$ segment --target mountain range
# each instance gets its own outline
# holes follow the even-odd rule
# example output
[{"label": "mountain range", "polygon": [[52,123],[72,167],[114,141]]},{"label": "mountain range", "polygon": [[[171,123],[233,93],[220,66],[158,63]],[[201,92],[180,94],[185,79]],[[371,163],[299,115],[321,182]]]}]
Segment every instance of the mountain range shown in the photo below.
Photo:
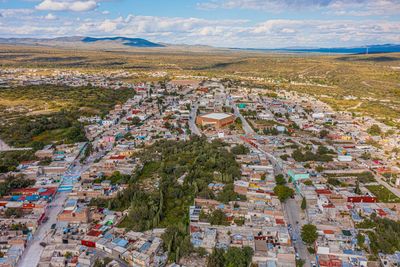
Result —
[{"label": "mountain range", "polygon": [[220,48],[201,45],[176,45],[152,42],[148,40],[140,38],[116,37],[89,37],[73,36],[73,37],[43,38],[0,38],[0,44],[15,44],[24,45],[47,46],[67,47],[76,48],[112,49],[141,48],[167,48],[196,49],[222,49],[248,51],[271,52],[298,53],[350,54],[383,53],[400,52],[400,44],[386,44],[351,47],[335,47],[331,48],[317,47],[293,47],[268,49],[246,48]]}]

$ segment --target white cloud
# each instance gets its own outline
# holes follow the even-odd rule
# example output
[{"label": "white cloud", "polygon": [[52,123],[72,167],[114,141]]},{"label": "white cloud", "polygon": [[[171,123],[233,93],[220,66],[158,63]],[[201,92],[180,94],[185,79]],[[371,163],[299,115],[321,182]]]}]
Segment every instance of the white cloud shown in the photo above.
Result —
[{"label": "white cloud", "polygon": [[87,11],[94,10],[98,5],[97,1],[93,0],[44,0],[36,6],[37,11],[38,10],[42,10],[61,11],[67,11],[82,12]]},{"label": "white cloud", "polygon": [[44,15],[44,19],[49,20],[56,20],[57,18],[57,16],[53,15],[55,14],[49,13],[45,16]]},{"label": "white cloud", "polygon": [[341,16],[365,16],[400,15],[400,0],[374,0],[366,1],[368,0],[360,1],[352,1],[336,0],[330,7],[330,12],[336,15]]},{"label": "white cloud", "polygon": [[0,17],[4,17],[5,18],[9,17],[22,16],[30,15],[34,13],[34,11],[30,9],[0,9]]},{"label": "white cloud", "polygon": [[389,15],[398,15],[400,8],[400,0],[311,0],[234,0],[210,0],[206,2],[198,2],[197,7],[201,9],[216,9],[220,8],[227,9],[239,9],[262,10],[268,12],[283,12],[289,9],[293,10],[306,9],[326,9],[328,13],[341,16],[345,15],[348,16],[366,16]]},{"label": "white cloud", "polygon": [[118,23],[114,21],[109,20],[105,20],[98,26],[99,30],[104,31],[102,32],[110,33],[116,30],[117,28]]}]

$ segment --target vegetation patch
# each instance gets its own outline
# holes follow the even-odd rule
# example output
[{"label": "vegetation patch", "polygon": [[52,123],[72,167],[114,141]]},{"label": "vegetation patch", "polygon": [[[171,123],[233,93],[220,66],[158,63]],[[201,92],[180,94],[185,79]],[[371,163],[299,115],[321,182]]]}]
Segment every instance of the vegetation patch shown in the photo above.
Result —
[{"label": "vegetation patch", "polygon": [[395,195],[385,187],[381,185],[367,185],[366,188],[373,194],[377,197],[380,202],[387,203],[400,203],[400,198]]},{"label": "vegetation patch", "polygon": [[[128,215],[119,226],[137,231],[143,231],[158,227],[165,227],[168,231],[162,236],[171,260],[186,256],[193,251],[188,230],[189,221],[188,216],[189,205],[192,205],[195,197],[215,199],[225,202],[245,199],[233,191],[233,181],[241,176],[240,168],[233,154],[227,150],[226,144],[218,140],[208,143],[205,137],[192,137],[191,141],[174,141],[162,140],[145,149],[139,156],[144,164],[143,168],[135,173],[129,180],[129,188],[112,200],[92,200],[92,205],[102,206],[117,210],[129,209]],[[208,188],[208,184],[217,179],[224,180],[225,186],[221,193],[216,194]],[[143,184],[154,177],[160,178],[151,190],[143,190]],[[210,218],[214,224],[224,223],[224,218],[216,212]],[[185,177],[183,181],[177,181],[183,176]],[[237,149],[241,153],[242,149]]]}]

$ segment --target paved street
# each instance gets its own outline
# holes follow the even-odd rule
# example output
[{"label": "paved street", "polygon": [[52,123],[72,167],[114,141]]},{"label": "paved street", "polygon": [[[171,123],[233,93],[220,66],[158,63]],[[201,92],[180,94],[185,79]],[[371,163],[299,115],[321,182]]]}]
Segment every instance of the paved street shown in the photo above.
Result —
[{"label": "paved street", "polygon": [[194,134],[200,136],[201,136],[201,132],[198,128],[196,124],[196,119],[198,107],[198,103],[196,101],[193,105],[193,106],[190,113],[189,123],[189,127],[193,135]]},{"label": "paved street", "polygon": [[[301,259],[305,260],[305,266],[311,266],[311,257],[307,249],[307,246],[302,242],[300,234],[301,232],[301,226],[305,223],[300,216],[301,212],[300,208],[296,200],[290,198],[283,204],[283,208],[286,220],[292,227],[292,237],[295,237],[296,241],[293,241],[296,251],[299,255]],[[268,152],[261,148],[261,145],[256,141],[252,141],[258,146],[258,150],[265,154],[270,161],[274,168],[275,175],[280,174],[285,174],[282,162],[271,153]],[[245,118],[241,115],[239,110],[237,106],[229,98],[229,102],[232,108],[233,107],[235,116],[241,118],[243,128],[248,138],[257,137],[257,135],[251,127]]]},{"label": "paved street", "polygon": [[33,237],[28,243],[28,245],[23,254],[18,264],[19,267],[37,266],[38,262],[39,264],[40,257],[44,249],[40,244],[41,242],[45,242],[45,238],[48,233],[51,229],[51,225],[57,222],[57,215],[62,211],[64,203],[67,199],[68,193],[64,192],[60,193],[57,193],[55,200],[51,203],[51,207],[48,209],[46,214],[49,218],[47,222],[41,224],[38,229],[33,236]]},{"label": "paved street", "polygon": [[11,149],[10,148],[4,141],[0,139],[0,151],[3,151]]},{"label": "paved street", "polygon": [[31,148],[17,148],[11,147],[6,143],[2,140],[0,138],[0,152],[11,151],[16,151],[31,150]]},{"label": "paved street", "polygon": [[304,222],[302,221],[300,216],[301,212],[300,208],[296,200],[289,198],[283,205],[285,216],[287,221],[292,227],[292,236],[294,236],[297,241],[293,241],[296,251],[299,255],[301,259],[305,260],[305,266],[311,266],[311,257],[308,251],[306,246],[301,239],[301,227]]},{"label": "paved street", "polygon": [[[48,218],[47,222],[43,223],[39,225],[37,230],[30,241],[28,242],[27,247],[18,263],[19,267],[33,266],[37,266],[40,260],[40,257],[44,249],[40,244],[42,242],[46,242],[46,236],[50,231],[53,224],[57,222],[57,217],[59,213],[63,210],[63,206],[68,196],[68,192],[57,192],[55,199],[51,202],[51,207],[47,210],[46,215]],[[108,150],[111,150],[112,147],[108,147],[98,152],[93,152],[86,160],[84,164],[80,164],[80,158],[82,155],[71,164],[72,167],[64,174],[69,175],[80,176],[82,172],[88,169],[93,162],[101,158],[105,155]],[[101,138],[106,135],[112,134],[112,129],[107,129],[95,138],[92,142],[95,147]],[[121,123],[122,119],[117,123]]]}]

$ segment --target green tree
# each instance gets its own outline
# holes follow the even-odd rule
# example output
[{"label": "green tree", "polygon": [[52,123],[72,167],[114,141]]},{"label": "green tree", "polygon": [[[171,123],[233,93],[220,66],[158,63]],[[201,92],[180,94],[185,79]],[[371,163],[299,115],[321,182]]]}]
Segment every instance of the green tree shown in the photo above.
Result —
[{"label": "green tree", "polygon": [[377,124],[373,124],[367,131],[370,135],[375,136],[380,136],[382,134],[382,130],[381,129]]},{"label": "green tree", "polygon": [[338,179],[333,177],[329,177],[327,181],[327,183],[333,185],[333,186],[337,186],[341,185],[340,179],[339,181]]},{"label": "green tree", "polygon": [[249,153],[250,152],[249,148],[241,144],[237,145],[231,149],[231,152],[235,155],[244,155]]},{"label": "green tree", "polygon": [[141,123],[141,119],[139,117],[135,116],[133,118],[132,116],[131,123],[131,124],[136,126],[140,124]]},{"label": "green tree", "polygon": [[325,138],[328,134],[329,136],[329,131],[325,129],[324,129],[322,130],[321,130],[319,134],[321,139]]},{"label": "green tree", "polygon": [[324,167],[320,165],[319,164],[316,168],[316,171],[320,173],[320,172],[324,171]]},{"label": "green tree", "polygon": [[225,255],[224,257],[225,251],[221,248],[214,248],[212,252],[209,256],[207,260],[207,267],[224,267],[225,265]]},{"label": "green tree", "polygon": [[284,185],[277,185],[276,187],[275,185],[274,192],[275,194],[279,199],[282,202],[287,201],[285,200],[294,195],[294,190]]},{"label": "green tree", "polygon": [[247,267],[251,262],[251,261],[253,254],[253,250],[249,247],[245,247],[242,249],[235,247],[230,247],[227,251],[225,255],[225,266],[228,267]]},{"label": "green tree", "polygon": [[354,193],[358,195],[361,195],[362,193],[361,189],[360,188],[359,178],[357,178],[355,189]]},{"label": "green tree", "polygon": [[317,229],[315,225],[309,224],[304,224],[301,230],[301,237],[304,242],[309,245],[311,245],[317,240],[318,236]]},{"label": "green tree", "polygon": [[313,184],[314,183],[310,180],[305,180],[303,183],[308,186],[312,186]]},{"label": "green tree", "polygon": [[359,233],[357,235],[357,245],[361,248],[363,248],[365,241],[365,236],[363,234]]},{"label": "green tree", "polygon": [[304,196],[301,203],[301,208],[302,210],[306,210],[307,206],[306,198]]},{"label": "green tree", "polygon": [[227,225],[229,224],[227,220],[227,218],[225,214],[222,210],[218,209],[217,209],[213,211],[209,217],[209,221],[211,225]]},{"label": "green tree", "polygon": [[245,196],[240,195],[235,192],[234,191],[234,185],[232,184],[227,184],[219,194],[217,198],[220,202],[227,203],[231,201],[234,201],[239,199],[244,200],[245,200]]},{"label": "green tree", "polygon": [[275,180],[277,185],[285,185],[287,182],[283,174],[279,174],[275,176]]}]

